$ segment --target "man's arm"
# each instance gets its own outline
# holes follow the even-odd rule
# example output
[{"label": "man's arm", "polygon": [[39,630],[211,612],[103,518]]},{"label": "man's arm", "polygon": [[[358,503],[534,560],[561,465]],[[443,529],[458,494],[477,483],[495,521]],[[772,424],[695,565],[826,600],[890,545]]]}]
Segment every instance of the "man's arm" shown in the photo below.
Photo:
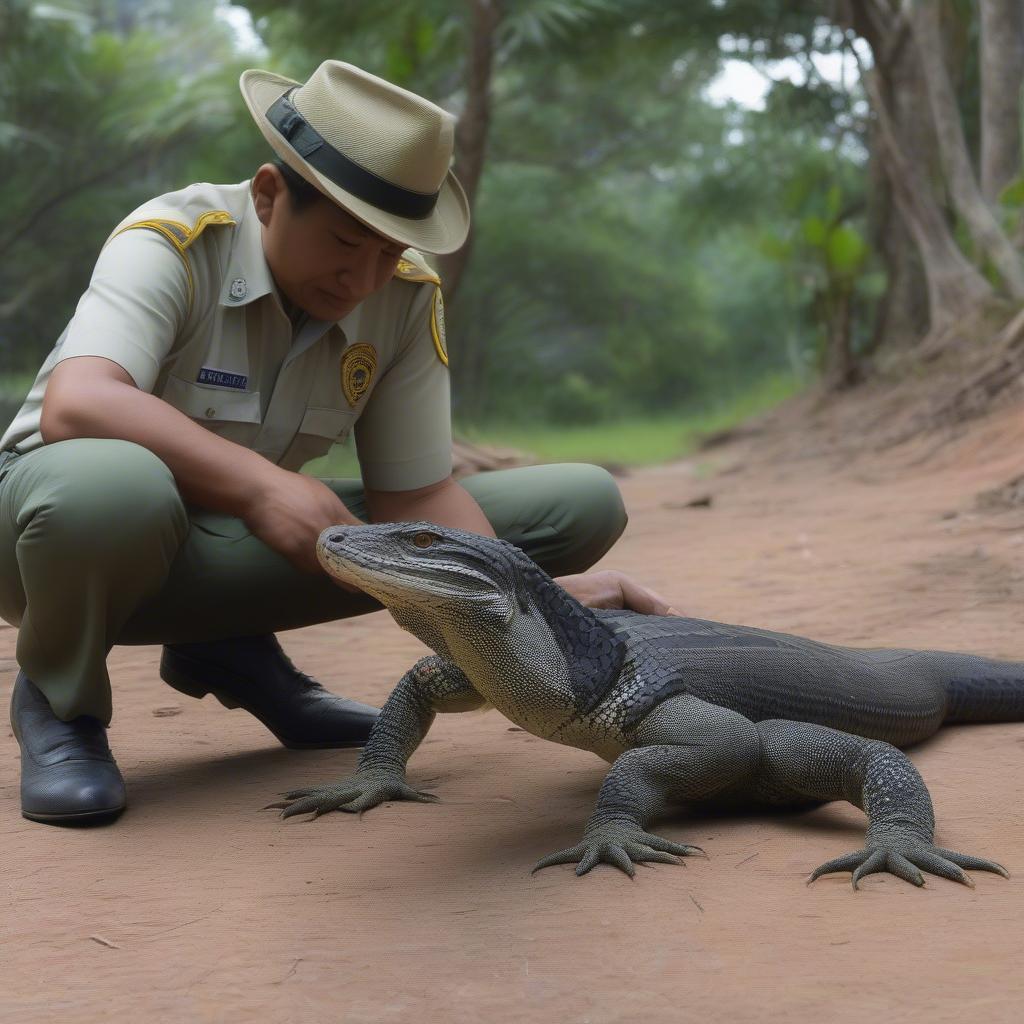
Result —
[{"label": "man's arm", "polygon": [[60,361],[51,372],[43,402],[40,429],[46,443],[82,437],[113,438],[134,442],[152,451],[169,467],[184,498],[198,506],[243,518],[251,532],[307,572],[323,572],[315,558],[315,542],[321,531],[331,525],[359,523],[330,488],[314,478],[282,469],[255,452],[206,430],[167,402],[136,387],[131,376],[118,363],[100,356],[77,356]]},{"label": "man's arm", "polygon": [[[413,489],[396,489],[409,479],[410,465],[415,462],[415,475],[422,480],[425,474],[448,472],[452,444],[448,371],[431,339],[432,289],[425,286],[410,312],[410,340],[405,344],[401,356],[378,384],[356,428],[356,439],[370,521],[426,521],[459,528],[494,537],[494,530],[474,498],[449,475],[439,481]],[[628,608],[647,614],[663,614],[670,611],[667,601],[617,571],[601,571],[562,577],[557,581],[582,603],[593,607]]]},{"label": "man's arm", "polygon": [[[393,492],[366,489],[368,515],[372,522],[423,521],[460,528],[494,538],[494,530],[475,499],[452,478],[448,477],[439,482],[416,490]],[[600,608],[626,608],[646,614],[675,614],[675,610],[657,593],[637,583],[623,573],[612,569],[560,577],[557,582],[584,605]]]},{"label": "man's arm", "polygon": [[373,522],[409,522],[424,521],[462,529],[486,536],[495,537],[495,532],[476,500],[450,476],[438,482],[418,489],[402,491],[384,491],[365,488],[365,494],[369,520]]}]

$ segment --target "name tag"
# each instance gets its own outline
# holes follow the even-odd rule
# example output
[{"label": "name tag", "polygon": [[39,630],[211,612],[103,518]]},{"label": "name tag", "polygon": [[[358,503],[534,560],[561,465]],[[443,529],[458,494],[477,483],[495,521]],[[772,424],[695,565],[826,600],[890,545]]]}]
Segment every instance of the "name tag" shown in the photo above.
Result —
[{"label": "name tag", "polygon": [[205,367],[201,367],[197,377],[197,382],[222,387],[240,390],[246,390],[248,379],[246,375]]}]

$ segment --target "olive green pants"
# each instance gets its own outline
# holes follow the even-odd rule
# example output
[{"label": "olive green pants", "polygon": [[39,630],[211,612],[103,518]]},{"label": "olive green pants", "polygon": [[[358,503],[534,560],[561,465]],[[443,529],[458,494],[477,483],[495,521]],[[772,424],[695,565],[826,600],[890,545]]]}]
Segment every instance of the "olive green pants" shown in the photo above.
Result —
[{"label": "olive green pants", "polygon": [[[341,589],[329,577],[302,572],[254,536],[238,518],[186,506],[165,463],[144,447],[120,440],[75,439],[44,446],[9,460],[0,469],[0,617],[19,628],[16,659],[63,720],[87,713],[109,724],[112,707],[106,656],[114,644],[161,644],[260,635],[379,610],[376,600]],[[517,544],[553,576],[582,571],[599,559],[620,535],[627,521],[618,487],[606,471],[583,463],[531,467],[483,473],[460,481],[481,507],[498,536]],[[359,480],[330,480],[326,482],[357,517],[366,519],[364,495]]]}]

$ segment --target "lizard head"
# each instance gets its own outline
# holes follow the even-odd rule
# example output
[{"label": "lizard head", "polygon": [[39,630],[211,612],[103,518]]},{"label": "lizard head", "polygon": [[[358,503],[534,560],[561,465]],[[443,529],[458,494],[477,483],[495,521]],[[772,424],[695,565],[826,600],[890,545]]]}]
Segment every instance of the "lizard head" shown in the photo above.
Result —
[{"label": "lizard head", "polygon": [[500,660],[507,663],[519,656],[531,658],[537,671],[542,669],[535,662],[548,658],[542,670],[558,675],[552,659],[558,659],[580,709],[589,709],[599,700],[610,680],[616,678],[625,657],[625,643],[555,582],[528,555],[507,541],[425,522],[330,527],[320,534],[317,544],[317,558],[329,576],[355,585],[381,602],[399,625],[442,655],[464,666],[473,652],[488,663]]},{"label": "lizard head", "polygon": [[501,628],[511,620],[517,609],[525,610],[529,598],[524,583],[524,570],[541,571],[528,556],[508,542],[457,529],[424,522],[329,527],[319,535],[316,552],[320,564],[331,577],[355,585],[384,604],[399,624],[434,646],[423,632],[435,632],[439,624],[462,620],[473,624],[475,629]]}]

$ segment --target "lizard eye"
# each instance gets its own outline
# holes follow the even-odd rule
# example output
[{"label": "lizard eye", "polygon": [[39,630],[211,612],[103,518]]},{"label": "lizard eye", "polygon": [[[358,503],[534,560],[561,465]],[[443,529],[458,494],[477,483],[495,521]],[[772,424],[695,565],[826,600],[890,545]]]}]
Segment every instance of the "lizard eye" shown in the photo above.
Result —
[{"label": "lizard eye", "polygon": [[434,539],[434,535],[426,531],[422,531],[413,536],[413,543],[418,548],[424,549],[430,547],[432,544]]}]

